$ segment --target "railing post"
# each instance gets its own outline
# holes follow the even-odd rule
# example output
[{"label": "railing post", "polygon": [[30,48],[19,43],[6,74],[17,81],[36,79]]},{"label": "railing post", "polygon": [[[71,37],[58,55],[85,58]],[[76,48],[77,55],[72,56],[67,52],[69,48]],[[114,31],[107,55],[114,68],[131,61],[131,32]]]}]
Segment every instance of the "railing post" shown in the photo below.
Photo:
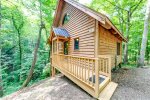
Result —
[{"label": "railing post", "polygon": [[53,50],[54,44],[53,43],[53,39],[52,41],[52,50],[51,55],[52,53],[51,57],[52,55],[51,62],[51,74],[53,78],[54,76],[54,71],[53,68],[54,70],[53,63],[54,59],[55,59],[53,55],[54,51]]},{"label": "railing post", "polygon": [[98,59],[99,58],[95,59],[95,95],[98,99],[99,93],[99,68],[98,63]]},{"label": "railing post", "polygon": [[99,48],[99,21],[97,20],[95,20],[95,26],[96,24],[95,33],[95,59],[96,57],[95,62],[95,97],[98,98],[99,94],[99,69],[98,62]]},{"label": "railing post", "polygon": [[108,59],[109,64],[108,69],[109,67],[109,77],[111,82],[111,55]]}]

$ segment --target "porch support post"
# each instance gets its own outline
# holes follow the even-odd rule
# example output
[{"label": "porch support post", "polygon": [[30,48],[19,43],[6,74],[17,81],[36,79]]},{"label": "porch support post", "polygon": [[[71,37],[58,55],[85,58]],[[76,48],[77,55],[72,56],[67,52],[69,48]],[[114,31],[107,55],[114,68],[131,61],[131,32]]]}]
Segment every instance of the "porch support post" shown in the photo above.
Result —
[{"label": "porch support post", "polygon": [[59,38],[57,36],[57,54],[59,54],[59,44],[58,41],[59,43]]},{"label": "porch support post", "polygon": [[95,59],[96,57],[95,64],[95,97],[98,98],[99,94],[99,69],[98,60],[98,56],[99,42],[99,27],[98,22],[96,19],[96,23],[95,36]]},{"label": "porch support post", "polygon": [[[52,62],[54,58],[49,58],[52,59],[51,62],[51,74],[53,78],[54,76],[54,70],[53,63]],[[52,50],[51,54],[52,54],[51,56],[53,56],[53,45],[54,45],[53,42],[53,38],[52,40],[52,47],[51,52]]]},{"label": "porch support post", "polygon": [[111,55],[109,58],[109,76],[111,82],[111,61],[112,63],[111,59]]},{"label": "porch support post", "polygon": [[[57,59],[56,58],[52,58],[51,63],[51,67],[52,77],[55,77],[55,69],[53,65],[53,59]],[[54,50],[53,52],[54,46],[54,42],[53,41],[55,40],[52,40],[52,51],[51,49],[52,53],[51,53],[53,57]]]},{"label": "porch support post", "polygon": [[[57,36],[56,44],[57,48],[56,46],[57,50],[57,54],[56,52],[57,56],[57,58],[54,58],[57,59],[57,62],[58,60],[59,49],[59,45],[58,41],[59,43],[59,38]],[[54,66],[53,69],[53,73],[55,77],[56,71],[55,67]],[[58,62],[58,63],[59,63],[60,62]]]}]

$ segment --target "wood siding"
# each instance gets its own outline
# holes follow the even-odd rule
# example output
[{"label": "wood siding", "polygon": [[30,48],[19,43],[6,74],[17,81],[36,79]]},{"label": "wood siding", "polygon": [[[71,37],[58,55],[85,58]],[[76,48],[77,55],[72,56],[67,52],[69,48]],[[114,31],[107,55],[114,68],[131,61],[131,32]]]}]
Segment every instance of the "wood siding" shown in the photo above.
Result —
[{"label": "wood siding", "polygon": [[[62,13],[61,16],[59,23],[59,26],[64,28],[69,32],[71,36],[70,40],[68,44],[69,44],[69,55],[77,56],[94,57],[94,40],[95,36],[94,38],[95,32],[95,19],[86,14],[78,9],[67,3],[65,3],[63,7]],[[67,12],[70,16],[70,21],[67,23],[63,25],[62,24],[62,23],[64,16]],[[79,38],[79,50],[74,50],[74,40],[75,38]]]},{"label": "wood siding", "polygon": [[[120,54],[122,53],[122,41],[120,40],[111,33],[110,31],[99,25],[99,29],[100,33],[99,38],[100,38],[99,45],[99,55],[112,55],[112,67],[116,66],[115,65],[115,56],[117,55],[117,42],[121,43],[120,44]],[[121,55],[119,55],[117,57],[117,62],[116,63],[119,64],[120,63],[122,59],[121,60]]]}]

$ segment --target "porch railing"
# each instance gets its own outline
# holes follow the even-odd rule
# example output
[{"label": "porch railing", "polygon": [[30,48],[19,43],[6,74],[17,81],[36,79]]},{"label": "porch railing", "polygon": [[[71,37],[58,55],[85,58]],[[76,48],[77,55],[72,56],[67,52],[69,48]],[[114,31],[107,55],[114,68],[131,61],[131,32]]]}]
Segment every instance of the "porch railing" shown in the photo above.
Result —
[{"label": "porch railing", "polygon": [[92,76],[94,75],[95,69],[95,58],[78,57],[67,55],[57,54],[59,55],[55,54],[52,57],[53,60],[52,61],[53,66],[57,67],[62,70],[72,75],[80,80],[84,82],[88,85],[92,87],[94,86],[93,80],[94,82],[94,80]]},{"label": "porch railing", "polygon": [[[88,93],[91,93],[91,95],[95,96],[95,94],[98,94],[94,92],[100,92],[100,90],[96,90],[97,85],[99,85],[98,87],[100,87],[99,79],[98,77],[101,75],[103,75],[107,77],[111,78],[111,57],[109,56],[99,55],[99,57],[97,58],[78,57],[69,55],[55,54],[53,54],[52,57],[52,66],[58,69],[63,72],[67,73],[83,83],[87,85],[86,86],[90,87],[91,91],[93,91],[93,95],[92,92],[90,92]],[[98,62],[98,66],[95,65],[97,65],[96,63]],[[100,74],[99,75],[99,76],[96,75]],[[98,83],[97,81],[98,79]],[[89,92],[89,89],[88,90]]]},{"label": "porch railing", "polygon": [[99,70],[100,74],[104,75],[110,78],[111,80],[111,74],[112,60],[112,56],[110,55],[99,55]]}]

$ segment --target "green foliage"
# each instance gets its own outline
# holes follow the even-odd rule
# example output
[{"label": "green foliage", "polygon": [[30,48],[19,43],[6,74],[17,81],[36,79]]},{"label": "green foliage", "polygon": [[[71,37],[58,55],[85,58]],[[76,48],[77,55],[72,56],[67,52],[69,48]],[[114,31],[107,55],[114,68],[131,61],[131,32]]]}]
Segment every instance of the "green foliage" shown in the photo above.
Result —
[{"label": "green foliage", "polygon": [[[0,37],[0,48],[2,52],[0,59],[2,63],[1,62],[2,70],[2,76],[4,96],[18,90],[19,89],[26,78],[29,72],[32,63],[34,48],[36,43],[40,25],[40,20],[39,11],[40,11],[39,7],[39,3],[37,0],[33,0],[27,1],[21,0],[15,1],[17,0],[2,0],[1,3],[2,3],[2,7],[1,11],[2,15],[2,24],[0,32],[1,32]],[[40,80],[50,76],[50,65],[48,65],[49,61],[49,53],[50,49],[48,44],[46,44],[47,39],[49,35],[49,30],[52,24],[53,18],[53,14],[55,10],[56,5],[56,1],[54,0],[41,0],[42,2],[42,8],[43,22],[45,23],[46,27],[46,32],[44,29],[42,32],[42,36],[40,46],[38,51],[37,60],[37,61],[33,75],[30,85]],[[19,59],[18,34],[20,34],[21,38],[22,54],[22,66],[20,69],[19,63]],[[19,29],[19,33],[18,32]]]},{"label": "green foliage", "polygon": [[50,63],[48,63],[44,68],[42,74],[42,78],[49,77],[51,73],[50,74],[51,70],[50,67]]}]

